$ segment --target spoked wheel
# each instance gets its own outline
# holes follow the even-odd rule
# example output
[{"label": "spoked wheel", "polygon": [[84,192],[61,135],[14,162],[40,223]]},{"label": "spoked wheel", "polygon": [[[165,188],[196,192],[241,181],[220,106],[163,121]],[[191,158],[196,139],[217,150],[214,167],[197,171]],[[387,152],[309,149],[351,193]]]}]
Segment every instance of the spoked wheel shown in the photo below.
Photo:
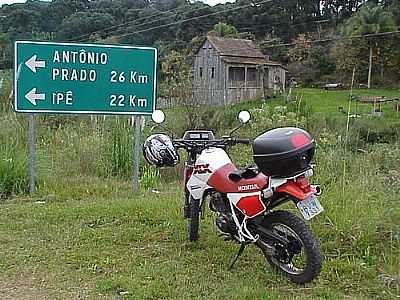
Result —
[{"label": "spoked wheel", "polygon": [[[274,211],[266,216],[263,222],[262,226],[281,236],[287,243],[274,242],[275,252],[272,256],[261,243],[257,244],[262,250],[266,259],[270,265],[284,274],[294,283],[304,284],[311,281],[319,275],[322,264],[322,256],[320,250],[319,244],[312,233],[303,220],[292,214],[286,211]],[[263,241],[262,233],[259,240]]]},{"label": "spoked wheel", "polygon": [[199,237],[199,227],[200,207],[200,201],[190,197],[189,202],[189,210],[190,216],[188,220],[188,230],[189,240],[192,241],[197,241]]}]

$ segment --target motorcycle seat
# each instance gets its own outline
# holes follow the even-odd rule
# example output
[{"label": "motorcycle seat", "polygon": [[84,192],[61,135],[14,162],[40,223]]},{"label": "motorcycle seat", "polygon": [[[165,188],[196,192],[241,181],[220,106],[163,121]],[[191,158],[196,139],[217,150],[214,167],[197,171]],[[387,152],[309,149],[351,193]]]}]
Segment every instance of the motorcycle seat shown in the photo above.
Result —
[{"label": "motorcycle seat", "polygon": [[238,182],[243,179],[251,179],[256,177],[259,173],[257,169],[255,168],[247,168],[245,169],[238,169],[231,172],[228,176],[228,178],[234,182]]}]

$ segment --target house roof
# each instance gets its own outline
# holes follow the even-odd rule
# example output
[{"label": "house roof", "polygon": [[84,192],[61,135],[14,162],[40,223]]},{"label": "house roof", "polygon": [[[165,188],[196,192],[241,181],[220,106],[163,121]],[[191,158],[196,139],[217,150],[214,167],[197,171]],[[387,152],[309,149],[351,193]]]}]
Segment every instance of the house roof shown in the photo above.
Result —
[{"label": "house roof", "polygon": [[287,68],[283,65],[282,64],[277,62],[271,61],[268,60],[265,64],[265,65],[270,66],[277,66],[282,68],[287,71]]},{"label": "house roof", "polygon": [[207,40],[211,43],[220,55],[243,57],[261,58],[265,59],[264,55],[256,46],[251,40],[241,39],[236,39],[226,38],[211,36],[207,36]]},{"label": "house roof", "polygon": [[[287,69],[279,63],[268,60],[264,54],[257,48],[253,41],[244,39],[239,39],[225,38],[213,36],[207,36],[207,39],[215,49],[221,57],[222,60],[228,63],[237,64],[267,65],[274,66],[278,66]],[[200,45],[199,49],[202,47]]]},{"label": "house roof", "polygon": [[263,65],[267,63],[266,59],[264,58],[245,57],[231,56],[221,56],[222,60],[228,63],[241,64],[250,64]]}]

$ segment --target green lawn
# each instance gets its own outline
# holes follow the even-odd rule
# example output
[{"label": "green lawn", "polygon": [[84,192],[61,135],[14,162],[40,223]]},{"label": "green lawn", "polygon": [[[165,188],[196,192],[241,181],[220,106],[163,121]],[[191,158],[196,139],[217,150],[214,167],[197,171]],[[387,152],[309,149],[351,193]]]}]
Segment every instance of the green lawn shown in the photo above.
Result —
[{"label": "green lawn", "polygon": [[0,240],[2,245],[0,253],[1,283],[0,295],[2,299],[34,299],[74,299],[87,297],[91,299],[118,299],[122,293],[126,299],[333,299],[365,299],[369,297],[389,300],[392,290],[387,290],[383,279],[375,278],[368,265],[346,253],[340,254],[331,253],[332,257],[326,257],[322,276],[314,283],[301,287],[291,284],[284,278],[274,274],[264,262],[259,252],[254,248],[249,248],[232,272],[227,270],[229,260],[236,250],[236,246],[218,239],[208,217],[199,242],[191,244],[186,241],[185,223],[180,216],[180,196],[174,187],[166,187],[161,194],[145,193],[137,197],[108,199],[87,199],[58,202],[37,203],[20,199],[2,205]]},{"label": "green lawn", "polygon": [[[339,107],[343,107],[346,112],[348,111],[350,90],[326,91],[322,89],[294,89],[292,93],[292,97],[306,101],[312,108],[315,113],[322,115],[328,115],[333,116],[343,114],[339,112]],[[357,97],[365,95],[368,96],[382,96],[398,98],[400,99],[400,89],[395,90],[381,89],[373,89],[369,90],[365,89],[353,89],[353,95]],[[356,101],[350,101],[350,110],[351,114],[357,113],[366,115],[371,113],[373,106],[372,104],[367,104]],[[386,104],[382,104],[382,108],[385,118],[400,118],[400,112],[394,111],[394,102],[389,102]]]}]

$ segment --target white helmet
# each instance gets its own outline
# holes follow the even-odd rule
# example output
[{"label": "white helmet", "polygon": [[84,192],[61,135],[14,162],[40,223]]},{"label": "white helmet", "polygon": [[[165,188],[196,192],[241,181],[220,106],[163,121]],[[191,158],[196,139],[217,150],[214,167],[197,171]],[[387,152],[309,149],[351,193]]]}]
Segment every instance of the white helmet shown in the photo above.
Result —
[{"label": "white helmet", "polygon": [[149,136],[146,140],[143,145],[143,154],[148,163],[159,167],[164,166],[172,166],[176,165],[179,161],[179,157],[175,149],[171,140],[167,135],[163,134],[156,134]]}]

